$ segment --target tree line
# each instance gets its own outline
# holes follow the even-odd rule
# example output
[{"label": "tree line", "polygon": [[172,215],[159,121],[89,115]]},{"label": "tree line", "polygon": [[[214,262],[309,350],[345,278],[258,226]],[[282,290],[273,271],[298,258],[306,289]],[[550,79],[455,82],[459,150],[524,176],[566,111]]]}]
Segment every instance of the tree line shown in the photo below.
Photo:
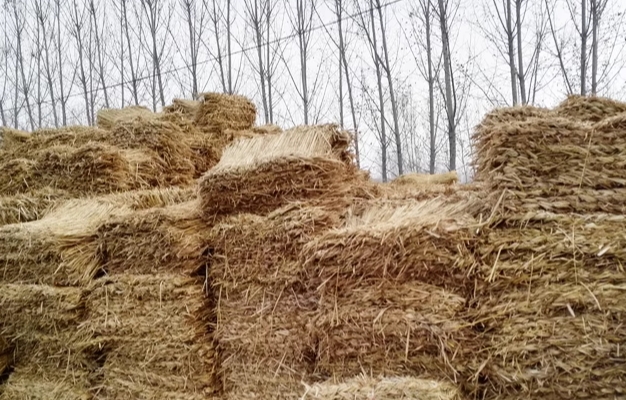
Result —
[{"label": "tree line", "polygon": [[260,122],[287,126],[335,121],[355,133],[357,162],[385,181],[408,171],[429,172],[458,169],[464,179],[471,179],[471,131],[486,109],[509,105],[547,105],[569,94],[597,94],[623,98],[626,87],[626,49],[625,4],[619,0],[482,0],[470,3],[457,0],[89,0],[2,0],[0,58],[0,114],[2,125],[29,130],[78,124],[94,125],[98,109],[148,104],[156,112],[176,97],[192,98],[204,90],[245,94],[256,101]]}]

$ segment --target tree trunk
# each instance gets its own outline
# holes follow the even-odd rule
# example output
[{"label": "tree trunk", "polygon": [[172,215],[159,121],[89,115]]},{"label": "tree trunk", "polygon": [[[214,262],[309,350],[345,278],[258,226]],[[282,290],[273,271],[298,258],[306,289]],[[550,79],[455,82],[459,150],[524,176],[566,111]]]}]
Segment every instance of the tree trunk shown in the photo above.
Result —
[{"label": "tree trunk", "polygon": [[90,9],[93,21],[95,33],[95,38],[99,72],[98,73],[99,77],[101,86],[102,86],[105,100],[105,107],[110,108],[109,96],[104,73],[104,63],[101,46],[101,40],[100,33],[98,29],[97,18],[94,2],[94,0],[90,0]]},{"label": "tree trunk", "polygon": [[78,13],[78,8],[75,0],[73,3],[74,14],[72,15],[73,19],[73,24],[78,53],[80,80],[83,90],[83,94],[85,105],[85,111],[87,115],[88,125],[92,125],[90,109],[90,104],[88,95],[87,78],[84,66],[84,51],[82,33],[82,22]]},{"label": "tree trunk", "polygon": [[271,5],[271,0],[266,0],[266,41],[266,74],[268,93],[268,103],[269,123],[274,124],[273,103],[273,84],[272,79],[273,75],[271,57],[270,39],[271,19],[272,10]]},{"label": "tree trunk", "polygon": [[231,7],[231,0],[227,0],[227,22],[226,20],[227,28],[227,48],[228,56],[227,54],[228,60],[228,93],[233,94],[232,70],[232,62],[231,39],[231,21],[230,17]]},{"label": "tree trunk", "polygon": [[372,34],[372,48],[376,71],[381,119],[381,152],[382,178],[383,182],[387,182],[388,178],[387,173],[387,148],[386,125],[385,111],[382,84],[382,75],[380,65],[380,58],[378,54],[376,34],[374,13],[373,0],[370,0],[370,14]]},{"label": "tree trunk", "polygon": [[30,99],[30,83],[27,83],[24,63],[22,51],[22,32],[24,28],[24,21],[20,19],[17,8],[18,6],[16,2],[13,7],[16,29],[16,44],[17,46],[16,55],[19,62],[19,70],[22,82],[22,91],[25,101],[31,130],[34,130],[34,121]]},{"label": "tree trunk", "polygon": [[383,18],[380,0],[376,0],[376,4],[379,17],[383,49],[383,53],[385,58],[384,63],[384,68],[386,72],[388,82],[390,98],[392,106],[392,113],[394,121],[394,134],[396,143],[396,147],[398,166],[398,171],[399,175],[403,175],[403,167],[402,146],[398,116],[398,109],[395,96],[391,72],[391,68],[389,60],[387,43],[386,38],[386,33]]},{"label": "tree trunk", "polygon": [[354,132],[355,152],[357,167],[360,167],[359,136],[354,101],[351,78],[350,76],[346,54],[346,46],[344,40],[342,24],[342,11],[343,9],[342,0],[336,0],[336,9],[339,33],[339,50],[344,73],[345,76],[352,119],[352,124]]},{"label": "tree trunk", "polygon": [[259,5],[259,0],[253,0],[255,4],[251,4],[251,0],[248,1],[246,3],[255,35],[257,52],[259,67],[258,71],[261,85],[261,91],[264,116],[264,120],[266,124],[270,121],[269,117],[266,93],[265,71],[263,65],[262,43],[261,22],[262,24]]},{"label": "tree trunk", "polygon": [[[192,15],[191,8],[192,5],[191,0],[185,0],[183,4],[184,5],[187,22],[188,26],[191,63],[190,68],[191,72],[192,84],[192,98],[196,97],[198,93],[197,72],[197,57],[198,49],[196,39],[196,32],[194,28],[194,16]],[[215,0],[213,0],[213,4],[215,8]]]},{"label": "tree trunk", "polygon": [[585,96],[587,91],[586,86],[587,57],[587,46],[588,28],[586,22],[587,17],[586,14],[586,4],[587,0],[581,0],[581,55],[580,53],[581,61],[581,95]]},{"label": "tree trunk", "polygon": [[456,170],[456,127],[455,120],[456,112],[454,102],[452,84],[452,72],[450,48],[449,42],[448,25],[447,9],[444,4],[444,0],[438,0],[440,25],[442,38],[444,65],[445,85],[446,107],[446,111],[448,123],[449,149],[449,170],[452,171]]},{"label": "tree trunk", "polygon": [[511,0],[506,0],[506,15],[508,51],[509,59],[510,72],[512,93],[513,105],[518,105],[517,84],[517,75],[515,63],[514,35],[512,24],[512,15]]},{"label": "tree trunk", "polygon": [[598,59],[598,36],[597,38],[598,31],[599,17],[598,0],[591,0],[592,24],[592,86],[591,90],[593,96],[597,95],[597,81]]},{"label": "tree trunk", "polygon": [[134,100],[134,105],[139,105],[138,91],[137,84],[137,78],[135,68],[133,62],[133,55],[128,24],[128,16],[127,11],[126,0],[121,0],[122,4],[126,40],[128,48],[128,55],[131,78],[132,92]]},{"label": "tree trunk", "polygon": [[523,58],[522,35],[522,25],[521,14],[522,0],[516,0],[516,9],[517,41],[518,69],[518,76],[520,89],[520,93],[521,101],[524,105],[528,103],[527,99],[527,95],[525,77]]},{"label": "tree trunk", "polygon": [[434,90],[435,86],[433,68],[432,52],[431,33],[431,11],[432,9],[431,0],[428,0],[424,11],[424,15],[426,34],[426,45],[428,69],[429,106],[429,173],[434,175],[436,164],[436,142],[435,119],[435,112],[434,108],[435,104],[434,97]]},{"label": "tree trunk", "polygon": [[216,4],[216,0],[212,0],[213,10],[212,23],[213,21],[215,35],[215,39],[217,47],[217,58],[223,92],[226,93],[227,91],[227,87],[224,69],[222,53],[220,41],[219,25],[217,8]]},{"label": "tree trunk", "polygon": [[42,30],[43,39],[44,39],[45,62],[46,76],[51,104],[52,105],[54,122],[56,128],[60,127],[59,126],[59,122],[57,109],[56,100],[54,93],[54,85],[52,77],[52,71],[49,52],[50,54],[49,44],[50,42],[48,38],[45,21],[43,15],[43,11],[41,7],[41,0],[38,0],[37,7],[37,18]]}]

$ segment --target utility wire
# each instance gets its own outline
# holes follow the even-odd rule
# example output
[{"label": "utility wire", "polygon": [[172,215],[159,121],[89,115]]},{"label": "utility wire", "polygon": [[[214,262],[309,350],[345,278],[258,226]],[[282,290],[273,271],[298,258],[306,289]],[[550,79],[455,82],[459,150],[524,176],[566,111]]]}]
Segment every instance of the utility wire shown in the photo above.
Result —
[{"label": "utility wire", "polygon": [[[326,29],[330,26],[335,25],[348,19],[352,19],[379,8],[375,6],[360,12],[348,15],[339,19],[313,27],[308,30],[308,33],[322,29]],[[87,91],[83,91],[76,93],[69,93],[65,96],[66,100],[72,97],[83,96],[86,94],[90,95],[104,90],[104,88],[109,89],[131,84],[133,80],[127,80],[110,85],[96,88]],[[167,75],[187,69],[193,66],[203,65],[212,62],[217,61],[218,57],[209,57],[209,58],[193,63],[170,69],[161,71],[161,75]],[[298,33],[287,35],[261,44],[266,45],[280,43],[286,40],[292,39],[298,36]],[[231,52],[230,55],[244,54],[250,51],[256,50],[258,46],[254,45]],[[403,2],[405,0],[392,0],[381,5],[380,8],[385,8],[395,4]],[[153,74],[138,77],[134,81],[139,82],[152,78]],[[17,106],[11,109],[14,113],[23,108]],[[40,104],[52,104],[52,100],[45,100]],[[63,99],[56,98],[55,101],[62,101]]]}]

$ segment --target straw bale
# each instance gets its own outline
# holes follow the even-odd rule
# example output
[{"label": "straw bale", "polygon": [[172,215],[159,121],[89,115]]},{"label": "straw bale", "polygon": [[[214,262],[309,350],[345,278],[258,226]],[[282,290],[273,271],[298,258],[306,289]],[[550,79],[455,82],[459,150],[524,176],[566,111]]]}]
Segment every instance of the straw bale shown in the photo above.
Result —
[{"label": "straw bale", "polygon": [[68,195],[65,191],[48,188],[43,189],[28,193],[11,196],[0,196],[0,226],[10,224],[33,221],[41,218],[55,205],[62,199]]},{"label": "straw bale", "polygon": [[333,380],[306,386],[302,400],[308,399],[329,400],[368,400],[373,399],[396,400],[459,400],[461,397],[458,388],[447,382],[418,378],[411,376],[383,376],[375,378],[363,375],[340,381]]},{"label": "straw bale", "polygon": [[497,108],[486,114],[480,124],[477,130],[481,130],[484,125],[498,125],[504,123],[517,122],[526,121],[530,119],[555,117],[557,116],[552,110],[528,105],[520,105],[522,106],[517,106],[501,108]]},{"label": "straw bale", "polygon": [[115,205],[125,207],[135,211],[166,207],[188,202],[195,199],[197,195],[195,186],[173,186],[172,187],[148,189],[116,193],[94,198],[92,199]]},{"label": "straw bale", "polygon": [[[6,371],[8,371],[11,365],[13,357],[13,352],[9,344],[1,334],[0,336],[0,376],[4,376]],[[0,387],[0,394],[1,392],[1,385]]]},{"label": "straw bale", "polygon": [[95,193],[108,193],[116,191],[130,189],[133,178],[128,161],[124,157],[117,149],[106,145],[96,144],[89,144],[82,147],[57,146],[42,150],[35,155],[36,160],[15,159],[0,165],[0,169],[8,173],[0,175],[0,193],[10,195],[43,189],[49,187],[56,189],[65,190],[72,194]]},{"label": "straw bale", "polygon": [[200,217],[198,200],[194,200],[183,203],[176,204],[162,208],[155,208],[121,216],[110,220],[100,226],[96,236],[102,262],[101,269],[110,274],[126,272],[143,274],[168,271],[173,272],[182,272],[192,274],[198,271],[204,271],[206,262],[204,255],[207,248],[206,237],[209,230]]},{"label": "straw bale", "polygon": [[591,96],[570,95],[567,99],[562,102],[555,110],[558,115],[577,120],[595,122],[626,112],[626,103],[618,102],[607,98]]},{"label": "straw bale", "polygon": [[465,303],[464,298],[436,287],[419,283],[403,283],[380,280],[372,280],[348,292],[338,290],[334,281],[320,287],[323,292],[314,322],[315,336],[319,338],[318,367],[320,371],[336,377],[350,377],[364,370],[371,374],[424,374],[444,378],[453,378],[466,367],[462,360],[456,360],[456,355],[471,338],[471,329],[460,317]]},{"label": "straw bale", "polygon": [[172,104],[167,106],[163,108],[163,113],[179,113],[192,120],[193,120],[196,114],[198,109],[200,108],[201,102],[197,100],[183,99],[173,99]]},{"label": "straw bale", "polygon": [[433,174],[428,174],[410,173],[399,176],[390,183],[393,185],[410,185],[426,187],[434,185],[450,185],[458,183],[458,175],[456,171],[445,172],[447,173]]},{"label": "straw bale", "polygon": [[476,263],[470,250],[476,239],[472,226],[476,223],[465,210],[469,203],[458,203],[448,204],[436,199],[423,202],[409,202],[402,205],[375,205],[347,219],[342,227],[331,230],[310,241],[303,249],[302,260],[312,282],[336,281],[337,291],[348,291],[361,281],[383,278],[394,281],[417,280],[439,286],[461,293],[472,286],[466,270]]},{"label": "straw bale", "polygon": [[90,200],[71,200],[57,207],[40,220],[21,224],[7,225],[0,227],[0,281],[7,283],[71,285],[83,284],[89,281],[97,271],[100,264],[97,255],[97,242],[95,238],[97,227],[110,218],[130,212],[127,208]]},{"label": "straw bale", "polygon": [[29,132],[24,131],[15,129],[8,127],[0,127],[0,152],[4,150],[10,150],[21,145],[23,143],[28,140],[31,135]]},{"label": "straw bale", "polygon": [[65,288],[41,285],[0,284],[0,325],[0,333],[10,341],[33,335],[50,334],[75,327],[83,316],[85,291],[79,288]]},{"label": "straw bale", "polygon": [[254,125],[256,118],[256,106],[250,100],[243,96],[214,93],[205,93],[200,95],[202,99],[195,116],[195,123],[200,126],[217,123],[224,129],[244,130],[250,128]]},{"label": "straw bale", "polygon": [[143,106],[131,106],[120,109],[102,109],[97,112],[97,124],[100,129],[112,129],[116,124],[130,121],[138,117],[146,119],[154,117],[156,115],[150,110]]},{"label": "straw bale", "polygon": [[69,376],[65,378],[57,379],[51,378],[47,376],[41,376],[30,371],[15,370],[9,377],[4,386],[3,391],[0,387],[0,400],[88,400],[92,399],[88,383],[84,383],[76,382],[76,376]]},{"label": "straw bale", "polygon": [[284,363],[279,360],[265,359],[252,361],[248,360],[234,360],[229,369],[229,373],[224,375],[224,393],[222,397],[228,400],[249,400],[256,399],[267,400],[271,399],[282,400],[297,400],[301,398],[303,391],[303,382],[315,382],[321,380],[313,370],[312,364],[306,363]]},{"label": "straw bale", "polygon": [[223,220],[211,230],[209,242],[212,246],[213,253],[210,273],[211,281],[216,288],[245,292],[242,285],[249,283],[256,283],[281,287],[288,284],[297,282],[302,272],[302,265],[296,262],[303,246],[315,235],[340,224],[342,215],[340,211],[323,207],[307,206],[305,204],[293,203],[277,210],[264,217],[248,214],[234,215]]},{"label": "straw bale", "polygon": [[352,164],[346,162],[349,157],[347,150],[349,136],[332,125],[316,127],[298,127],[280,134],[260,136],[249,139],[241,139],[225,149],[220,162],[205,175],[200,182],[200,194],[205,217],[235,212],[264,213],[280,207],[291,201],[318,199],[324,197],[331,200],[347,196],[351,198],[354,191],[352,183],[360,178]]},{"label": "straw bale", "polygon": [[260,126],[254,126],[249,129],[243,130],[237,130],[227,129],[226,133],[230,135],[235,139],[240,138],[251,138],[256,136],[278,134],[283,132],[282,128],[276,125],[272,124],[267,124]]},{"label": "straw bale", "polygon": [[81,328],[101,338],[149,339],[183,343],[204,337],[208,331],[210,313],[202,281],[197,279],[175,274],[147,275],[130,275],[122,274],[96,279],[90,286],[90,293],[86,300],[87,316]]}]

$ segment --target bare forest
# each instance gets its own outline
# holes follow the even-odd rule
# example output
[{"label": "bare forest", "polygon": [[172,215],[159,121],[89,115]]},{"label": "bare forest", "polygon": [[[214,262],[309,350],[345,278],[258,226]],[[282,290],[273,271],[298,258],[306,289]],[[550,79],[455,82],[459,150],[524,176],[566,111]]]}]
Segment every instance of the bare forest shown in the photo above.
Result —
[{"label": "bare forest", "polygon": [[95,125],[98,109],[143,105],[157,112],[174,98],[191,98],[202,92],[238,93],[253,99],[258,109],[257,122],[286,126],[335,122],[355,133],[357,162],[377,179],[388,180],[402,173],[456,170],[463,181],[472,180],[472,131],[485,112],[496,107],[527,104],[551,107],[569,94],[608,96],[626,101],[626,0],[141,0],[0,0],[0,114],[2,126],[27,130],[83,124]]}]

